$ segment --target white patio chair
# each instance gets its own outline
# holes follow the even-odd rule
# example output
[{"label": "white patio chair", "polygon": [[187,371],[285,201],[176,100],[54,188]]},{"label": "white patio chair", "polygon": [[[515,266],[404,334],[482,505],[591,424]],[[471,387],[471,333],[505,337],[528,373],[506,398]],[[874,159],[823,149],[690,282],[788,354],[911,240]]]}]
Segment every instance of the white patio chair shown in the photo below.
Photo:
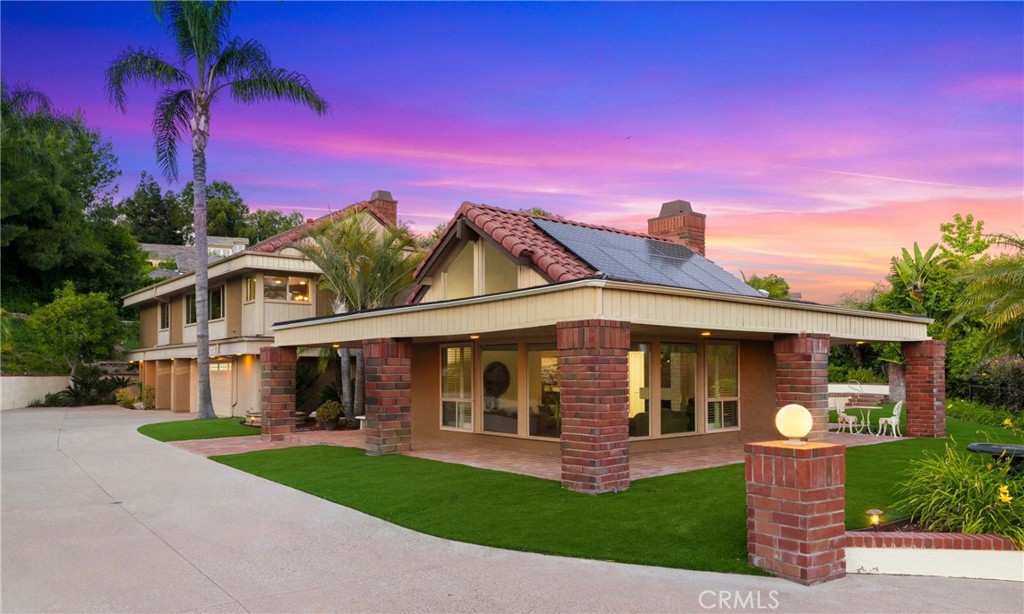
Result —
[{"label": "white patio chair", "polygon": [[852,434],[857,425],[857,416],[850,415],[845,413],[845,407],[849,397],[829,397],[829,407],[837,412],[839,427],[837,432],[842,432],[847,431]]},{"label": "white patio chair", "polygon": [[879,419],[879,430],[877,435],[883,435],[886,431],[890,431],[893,437],[902,437],[900,430],[900,418],[903,406],[903,401],[898,401],[893,410],[893,416]]}]

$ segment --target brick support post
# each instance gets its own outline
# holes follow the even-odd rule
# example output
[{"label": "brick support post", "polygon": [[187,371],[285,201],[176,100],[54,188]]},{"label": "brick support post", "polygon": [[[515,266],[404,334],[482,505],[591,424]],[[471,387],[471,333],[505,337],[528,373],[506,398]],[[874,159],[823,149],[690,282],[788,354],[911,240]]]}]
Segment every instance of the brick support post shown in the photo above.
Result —
[{"label": "brick support post", "polygon": [[814,426],[808,436],[809,440],[823,439],[827,435],[828,427],[828,361],[830,341],[829,335],[800,333],[776,338],[774,348],[776,359],[776,409],[795,402],[811,411]]},{"label": "brick support post", "polygon": [[411,434],[412,422],[411,407],[412,394],[411,387],[411,370],[412,342],[389,339],[364,340],[363,347],[365,362],[365,438],[366,450],[369,455],[393,454],[412,450]]},{"label": "brick support post", "polygon": [[261,440],[266,441],[282,441],[286,435],[295,431],[295,397],[297,354],[296,347],[265,347],[260,349],[261,383],[260,405],[261,411]]},{"label": "brick support post", "polygon": [[806,585],[842,578],[845,574],[845,446],[812,442],[800,446],[789,445],[780,441],[748,443],[744,446],[747,501],[748,560],[751,565],[767,570],[780,577]]},{"label": "brick support post", "polygon": [[630,323],[605,320],[588,320],[557,323],[557,341],[561,382],[561,442],[562,486],[578,492],[594,494],[627,489],[629,485],[628,430],[628,352],[630,344]]},{"label": "brick support post", "polygon": [[919,342],[908,342],[902,344],[905,361],[907,435],[913,437],[942,438],[946,436],[945,423],[945,341],[928,340]]}]

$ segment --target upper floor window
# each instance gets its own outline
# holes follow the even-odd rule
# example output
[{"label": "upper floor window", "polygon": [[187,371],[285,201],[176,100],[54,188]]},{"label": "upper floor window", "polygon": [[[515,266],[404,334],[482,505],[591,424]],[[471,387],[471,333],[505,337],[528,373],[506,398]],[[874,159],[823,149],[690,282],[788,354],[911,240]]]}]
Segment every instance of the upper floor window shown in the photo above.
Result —
[{"label": "upper floor window", "polygon": [[307,303],[311,301],[312,283],[308,278],[276,276],[264,276],[264,298],[268,300],[277,300],[294,302]]},{"label": "upper floor window", "polygon": [[195,324],[197,320],[196,309],[196,295],[193,293],[186,296],[185,303],[185,324]]},{"label": "upper floor window", "polygon": [[170,307],[168,302],[162,302],[159,306],[159,329],[164,330],[168,329],[170,324]]},{"label": "upper floor window", "polygon": [[246,277],[243,282],[244,286],[244,297],[245,302],[251,302],[255,300],[256,296],[256,282],[255,277]]},{"label": "upper floor window", "polygon": [[215,320],[222,319],[224,316],[224,291],[225,287],[223,285],[214,289],[209,292],[209,301],[210,308],[209,320]]}]

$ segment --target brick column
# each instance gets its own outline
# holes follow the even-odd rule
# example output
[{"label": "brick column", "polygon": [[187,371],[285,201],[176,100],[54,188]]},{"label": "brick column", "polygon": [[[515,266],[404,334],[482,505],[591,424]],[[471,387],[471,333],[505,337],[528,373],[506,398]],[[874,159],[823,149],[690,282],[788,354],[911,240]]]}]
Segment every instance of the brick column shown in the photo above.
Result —
[{"label": "brick column", "polygon": [[845,446],[812,442],[799,446],[773,441],[753,443],[744,445],[747,498],[748,560],[751,565],[767,570],[780,577],[806,585],[842,578],[845,574]]},{"label": "brick column", "polygon": [[412,342],[389,339],[374,339],[364,341],[363,346],[365,365],[365,443],[367,453],[371,455],[394,454],[411,450],[411,400],[411,370]]},{"label": "brick column", "polygon": [[561,444],[562,486],[575,491],[592,494],[623,490],[629,487],[628,430],[628,352],[630,344],[630,323],[605,320],[588,320],[557,323],[557,342],[561,383]]},{"label": "brick column", "polygon": [[901,401],[906,402],[906,370],[905,365],[893,362],[888,363],[888,382],[889,390],[888,401],[894,403]]},{"label": "brick column", "polygon": [[946,436],[945,421],[945,341],[928,340],[919,342],[908,342],[902,344],[905,360],[907,435],[913,437],[942,438]]},{"label": "brick column", "polygon": [[297,352],[295,347],[265,347],[260,349],[261,383],[260,405],[261,413],[261,440],[266,441],[282,441],[287,434],[295,431],[295,399]]},{"label": "brick column", "polygon": [[830,341],[829,335],[800,333],[776,338],[774,345],[776,360],[776,408],[795,403],[802,405],[811,412],[813,419],[813,426],[807,440],[823,439],[828,433],[828,361]]}]

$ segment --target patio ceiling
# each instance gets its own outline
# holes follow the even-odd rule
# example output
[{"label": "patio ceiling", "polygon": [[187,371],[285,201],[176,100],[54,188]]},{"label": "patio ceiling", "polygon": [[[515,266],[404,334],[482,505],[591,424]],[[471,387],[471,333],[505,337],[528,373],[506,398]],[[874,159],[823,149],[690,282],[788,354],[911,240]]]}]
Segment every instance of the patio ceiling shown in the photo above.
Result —
[{"label": "patio ceiling", "polygon": [[605,319],[631,322],[636,330],[710,331],[734,338],[770,338],[778,334],[817,333],[830,334],[834,343],[928,340],[927,327],[931,320],[920,317],[860,311],[836,307],[756,297],[746,297],[599,279],[588,279],[478,297],[389,308],[278,323],[273,326],[276,347],[346,345],[355,347],[366,338],[404,338],[422,340],[467,339],[469,334],[544,334],[559,321]]}]

